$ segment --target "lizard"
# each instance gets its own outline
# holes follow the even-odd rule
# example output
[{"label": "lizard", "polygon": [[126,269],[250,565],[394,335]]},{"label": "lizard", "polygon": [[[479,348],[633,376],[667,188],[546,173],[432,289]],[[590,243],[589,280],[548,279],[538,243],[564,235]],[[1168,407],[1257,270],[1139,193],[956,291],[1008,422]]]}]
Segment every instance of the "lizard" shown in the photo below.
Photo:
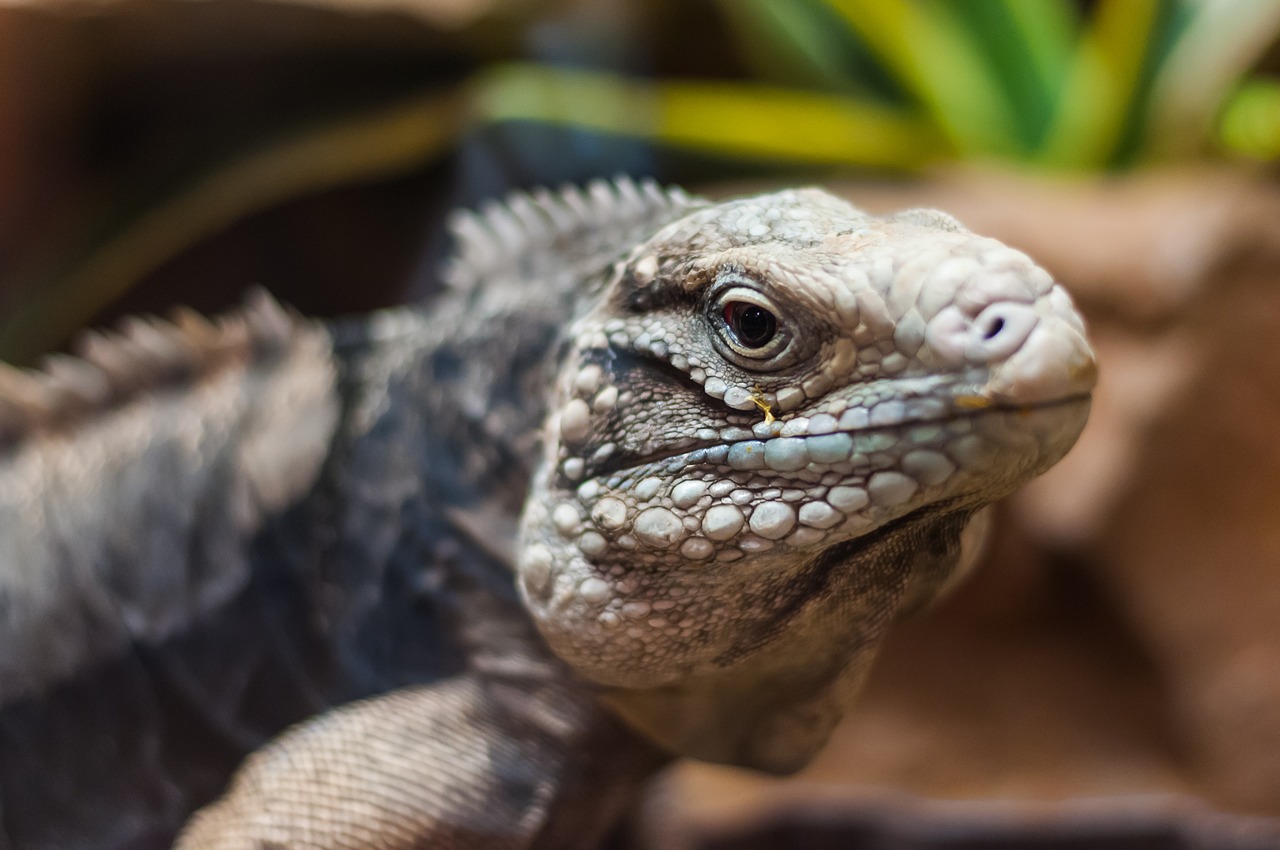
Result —
[{"label": "lizard", "polygon": [[53,356],[40,371],[0,370],[0,847],[295,847],[582,848],[596,846],[654,772],[676,755],[789,773],[809,762],[852,701],[890,622],[944,594],[977,560],[992,503],[1060,460],[1084,427],[1097,368],[1082,321],[1061,284],[1023,254],[930,209],[874,217],[815,187],[716,201],[622,178],[579,188],[518,193],[451,219],[455,248],[438,295],[409,306],[327,324],[302,318],[260,293],[219,321],[186,312],[88,336],[79,356]]}]

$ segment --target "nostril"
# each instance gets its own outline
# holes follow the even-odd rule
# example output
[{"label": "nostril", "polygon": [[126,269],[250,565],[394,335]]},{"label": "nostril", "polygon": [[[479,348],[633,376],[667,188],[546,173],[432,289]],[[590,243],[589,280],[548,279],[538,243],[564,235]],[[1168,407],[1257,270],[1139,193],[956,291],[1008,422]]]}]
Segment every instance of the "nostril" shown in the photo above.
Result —
[{"label": "nostril", "polygon": [[1012,302],[1001,302],[987,307],[975,318],[970,326],[965,349],[965,359],[976,362],[990,362],[1008,357],[1018,350],[1030,335],[1039,320],[1038,315],[1032,305]]},{"label": "nostril", "polygon": [[975,318],[953,305],[942,309],[930,320],[925,329],[925,341],[935,355],[950,363],[989,363],[1012,356],[1025,342],[1039,322],[1039,315],[1032,305],[1018,302],[1005,301],[987,305]]},{"label": "nostril", "polygon": [[996,315],[992,320],[988,322],[986,329],[981,333],[984,340],[989,342],[1002,332],[1005,326],[1004,318]]}]

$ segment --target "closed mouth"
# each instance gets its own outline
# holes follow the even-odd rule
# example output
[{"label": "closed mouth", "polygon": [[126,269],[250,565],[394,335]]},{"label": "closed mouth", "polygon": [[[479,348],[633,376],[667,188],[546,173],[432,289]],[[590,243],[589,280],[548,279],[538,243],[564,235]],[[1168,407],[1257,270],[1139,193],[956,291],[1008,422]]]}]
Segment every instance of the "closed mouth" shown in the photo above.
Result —
[{"label": "closed mouth", "polygon": [[944,432],[950,426],[999,415],[1029,415],[1057,408],[1068,408],[1089,402],[1090,393],[1080,393],[1059,399],[1027,405],[981,402],[976,395],[949,398],[956,406],[942,415],[907,418],[888,423],[827,430],[824,424],[819,427],[820,433],[788,431],[788,425],[804,417],[774,421],[768,434],[762,422],[751,429],[735,426],[720,428],[721,439],[674,444],[646,454],[616,455],[589,472],[590,477],[602,478],[645,470],[667,463],[671,472],[695,466],[729,467],[733,471],[757,471],[786,474],[815,466],[821,469],[857,461],[870,453],[887,450],[900,442],[904,432],[932,427]]}]

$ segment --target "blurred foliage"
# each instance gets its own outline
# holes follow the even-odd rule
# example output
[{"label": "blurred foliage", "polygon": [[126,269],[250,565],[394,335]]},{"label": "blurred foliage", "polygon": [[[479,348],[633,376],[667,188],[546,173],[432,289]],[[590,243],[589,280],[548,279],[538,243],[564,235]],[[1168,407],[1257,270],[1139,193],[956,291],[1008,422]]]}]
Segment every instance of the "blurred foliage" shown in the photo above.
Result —
[{"label": "blurred foliage", "polygon": [[[331,187],[387,179],[451,159],[471,180],[451,201],[465,203],[516,185],[623,171],[674,180],[804,171],[915,174],[946,162],[1000,162],[1085,174],[1220,155],[1280,160],[1280,82],[1252,75],[1280,31],[1280,0],[705,0],[665,0],[475,3],[414,0],[393,5],[433,39],[395,43],[404,72],[393,86],[365,88],[332,75],[314,86],[319,105],[267,98],[242,132],[226,122],[208,122],[199,140],[159,149],[156,166],[120,182],[101,214],[51,260],[1,283],[0,358],[24,361],[56,344],[178,253],[246,216]],[[304,6],[339,9],[355,22],[368,12],[357,2],[311,0]],[[211,3],[208,14],[244,15],[254,5]],[[264,85],[258,68],[225,86]],[[142,92],[164,80],[131,81]],[[117,15],[130,15],[130,0],[120,0]]]},{"label": "blurred foliage", "polygon": [[1257,160],[1280,160],[1280,79],[1255,79],[1245,83],[1226,106],[1219,128],[1219,141],[1224,148]]},{"label": "blurred foliage", "polygon": [[[644,81],[546,68],[538,70],[540,96],[515,115],[499,114],[484,117],[566,124],[643,137],[656,143],[803,165],[837,164],[917,170],[944,160],[995,160],[1096,171],[1207,153],[1215,141],[1234,153],[1276,156],[1216,130],[1223,111],[1246,123],[1276,118],[1270,102],[1259,100],[1241,80],[1280,32],[1280,4],[1271,0],[1100,0],[1088,7],[1064,0],[721,0],[718,4],[751,69],[753,79],[692,91],[686,81],[664,79]],[[486,98],[504,99],[507,87],[526,84],[510,73],[485,79],[480,88]],[[687,100],[707,117],[696,132],[680,132]],[[591,97],[574,96],[589,87]]]}]

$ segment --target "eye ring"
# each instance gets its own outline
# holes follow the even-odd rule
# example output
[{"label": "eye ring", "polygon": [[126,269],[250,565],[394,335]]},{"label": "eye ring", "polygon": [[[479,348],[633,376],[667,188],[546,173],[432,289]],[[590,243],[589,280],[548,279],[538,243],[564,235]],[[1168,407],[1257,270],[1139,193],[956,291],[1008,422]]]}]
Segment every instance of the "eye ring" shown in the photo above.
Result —
[{"label": "eye ring", "polygon": [[739,365],[759,371],[770,371],[785,364],[779,359],[791,346],[792,338],[785,315],[769,298],[755,288],[739,284],[726,286],[715,294],[709,306],[709,317],[717,332],[717,342],[722,354]]}]

